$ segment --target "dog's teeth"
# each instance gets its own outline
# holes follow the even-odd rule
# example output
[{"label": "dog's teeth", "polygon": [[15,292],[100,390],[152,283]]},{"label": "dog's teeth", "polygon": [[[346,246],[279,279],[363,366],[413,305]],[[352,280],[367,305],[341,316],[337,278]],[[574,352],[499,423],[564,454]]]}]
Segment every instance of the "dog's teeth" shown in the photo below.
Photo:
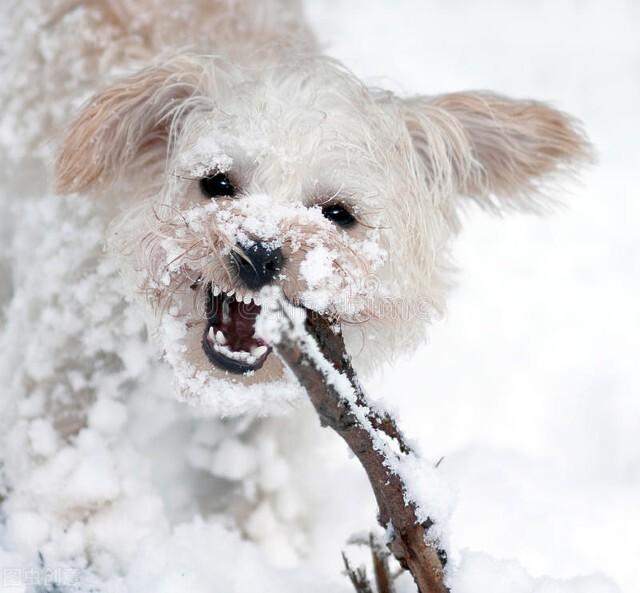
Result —
[{"label": "dog's teeth", "polygon": [[208,337],[209,341],[214,342],[214,331],[213,327],[210,327],[208,333]]},{"label": "dog's teeth", "polygon": [[243,300],[244,304],[250,304],[252,300],[252,297],[249,295],[245,295]]},{"label": "dog's teeth", "polygon": [[243,296],[241,294],[237,293],[236,294],[236,300],[238,303],[242,303],[243,301]]},{"label": "dog's teeth", "polygon": [[214,343],[214,350],[223,354],[227,356],[231,357],[232,352],[229,349],[222,345],[217,343]]},{"label": "dog's teeth", "polygon": [[[225,345],[226,343],[226,339],[223,333],[219,330],[218,330],[215,335],[215,341],[221,345]],[[211,330],[213,329],[212,327]]]},{"label": "dog's teeth", "polygon": [[226,293],[228,297],[232,297],[234,295],[235,291],[236,290],[230,290],[230,291]]},{"label": "dog's teeth", "polygon": [[214,297],[219,295],[221,293],[221,289],[219,287],[215,286],[213,288],[213,295]]},{"label": "dog's teeth", "polygon": [[251,354],[257,359],[261,358],[267,351],[269,347],[262,345],[257,347],[256,347],[251,350]]},{"label": "dog's teeth", "polygon": [[[222,354],[228,358],[249,364],[255,364],[258,357],[256,357],[254,352],[240,351],[234,351],[224,344],[217,341],[220,330],[216,334],[216,340],[212,341],[214,351]],[[210,336],[212,333],[212,327],[210,330]]]}]

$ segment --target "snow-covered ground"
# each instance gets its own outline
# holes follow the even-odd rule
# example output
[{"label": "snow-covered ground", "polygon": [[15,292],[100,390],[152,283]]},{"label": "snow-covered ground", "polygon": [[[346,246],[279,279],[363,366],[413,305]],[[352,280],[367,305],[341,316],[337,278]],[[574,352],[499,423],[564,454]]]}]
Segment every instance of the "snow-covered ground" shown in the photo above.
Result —
[{"label": "snow-covered ground", "polygon": [[638,231],[640,220],[640,4],[632,0],[607,2],[566,0],[469,2],[465,1],[307,1],[307,10],[328,50],[368,80],[408,92],[435,93],[467,88],[482,88],[549,101],[581,118],[599,154],[599,165],[583,177],[583,185],[572,192],[563,211],[544,219],[520,215],[500,219],[471,211],[455,251],[462,272],[445,320],[432,329],[430,343],[409,359],[384,373],[370,388],[394,401],[405,426],[431,457],[445,457],[442,467],[457,493],[451,535],[454,545],[516,561],[532,575],[563,578],[596,573],[603,576],[601,591],[608,591],[606,579],[626,593],[640,590],[640,377],[637,370],[640,351],[640,241]]},{"label": "snow-covered ground", "polygon": [[[434,93],[473,87],[547,100],[583,119],[601,160],[556,214],[543,219],[519,214],[499,219],[471,210],[455,250],[461,273],[446,318],[433,327],[429,344],[367,383],[368,389],[396,410],[403,426],[428,459],[437,460],[454,497],[449,533],[453,563],[462,563],[452,578],[453,593],[634,593],[640,589],[640,385],[635,362],[640,349],[639,254],[640,108],[640,5],[630,0],[604,2],[566,0],[473,2],[458,0],[305,0],[309,19],[329,51],[369,82],[407,93]],[[135,309],[124,307],[114,263],[102,260],[103,227],[92,204],[77,197],[12,200],[5,191],[0,216],[1,240],[13,225],[13,283],[0,283],[0,304],[12,299],[8,320],[0,314],[0,379],[0,425],[6,432],[7,473],[31,470],[19,489],[7,497],[0,528],[0,591],[13,593],[103,591],[110,593],[269,593],[347,593],[352,588],[341,574],[340,552],[350,534],[375,525],[374,507],[362,471],[331,432],[319,430],[314,414],[271,419],[257,429],[241,418],[220,424],[174,401],[169,370],[159,365]],[[71,445],[61,444],[39,408],[50,388],[71,393],[85,388],[96,396],[86,428]],[[51,569],[59,587],[40,587],[44,577],[33,569]],[[0,257],[0,276],[8,272],[10,261]],[[409,579],[402,578],[401,593],[413,591]],[[32,396],[16,405],[22,391]]]}]

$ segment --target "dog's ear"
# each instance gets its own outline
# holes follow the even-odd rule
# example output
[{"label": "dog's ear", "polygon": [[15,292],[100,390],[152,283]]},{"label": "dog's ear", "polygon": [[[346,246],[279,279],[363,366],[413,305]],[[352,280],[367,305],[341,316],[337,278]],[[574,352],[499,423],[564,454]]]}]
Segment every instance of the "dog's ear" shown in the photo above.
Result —
[{"label": "dog's ear", "polygon": [[578,122],[573,118],[542,103],[529,100],[516,100],[485,92],[466,92],[427,97],[403,99],[403,115],[414,146],[431,177],[446,179],[455,193],[474,198],[483,206],[495,209],[506,209],[514,207],[536,208],[535,198],[545,194],[546,186],[561,175],[573,172],[577,166],[592,159],[591,148]]},{"label": "dog's ear", "polygon": [[158,65],[153,66],[118,82],[100,92],[89,101],[71,124],[57,155],[55,170],[56,190],[60,193],[87,191],[107,186],[128,168],[137,164],[142,167],[156,157],[161,158],[166,155],[167,145],[174,117],[189,99],[195,95],[203,77],[202,64],[195,58],[184,54]]}]

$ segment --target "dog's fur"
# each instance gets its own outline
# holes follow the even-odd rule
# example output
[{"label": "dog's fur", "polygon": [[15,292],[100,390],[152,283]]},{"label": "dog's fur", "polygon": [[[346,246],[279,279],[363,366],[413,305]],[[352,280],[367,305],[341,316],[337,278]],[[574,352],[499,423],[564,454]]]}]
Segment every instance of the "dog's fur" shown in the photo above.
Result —
[{"label": "dog's fur", "polygon": [[[37,74],[17,79],[3,97],[6,120],[16,127],[11,157],[22,163],[48,153],[52,138],[57,149],[54,182],[58,194],[77,193],[97,199],[112,223],[109,241],[132,295],[143,295],[151,306],[154,327],[183,395],[203,400],[219,413],[232,414],[263,409],[264,399],[275,406],[299,395],[278,358],[271,353],[263,367],[248,375],[231,375],[211,364],[202,347],[208,286],[261,298],[241,284],[231,254],[258,240],[280,247],[286,264],[276,282],[291,301],[332,314],[341,322],[358,370],[364,373],[421,341],[428,320],[443,309],[450,274],[449,243],[460,227],[459,211],[471,200],[496,213],[513,209],[542,210],[556,181],[590,158],[590,148],[576,120],[536,100],[516,100],[481,90],[405,98],[365,85],[337,61],[323,56],[296,3],[283,0],[66,0],[52,3],[44,0],[16,9],[15,20],[41,12],[40,44],[16,43],[12,58],[24,64],[37,63]],[[218,169],[227,172],[239,190],[233,199],[208,200],[199,192],[198,179]],[[358,219],[354,227],[342,230],[321,215],[321,207],[329,203],[346,205]],[[24,178],[8,174],[8,185],[22,189]],[[68,437],[84,425],[81,421],[62,430]]]}]

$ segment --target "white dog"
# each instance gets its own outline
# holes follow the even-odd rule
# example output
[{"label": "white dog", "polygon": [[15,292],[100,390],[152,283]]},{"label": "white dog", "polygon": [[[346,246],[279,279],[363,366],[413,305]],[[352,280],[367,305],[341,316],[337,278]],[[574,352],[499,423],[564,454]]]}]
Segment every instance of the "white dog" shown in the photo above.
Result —
[{"label": "white dog", "polygon": [[[91,206],[68,206],[76,228],[91,237],[86,253],[79,238],[71,250],[81,267],[99,270],[90,282],[75,276],[66,298],[88,304],[123,274],[124,294],[141,295],[150,306],[153,342],[158,340],[183,398],[224,416],[282,410],[300,397],[300,390],[270,346],[254,331],[263,287],[278,285],[289,300],[339,319],[357,369],[364,373],[423,340],[428,319],[443,309],[450,267],[449,242],[459,227],[458,211],[469,199],[495,211],[541,207],[554,182],[589,158],[589,146],[576,121],[543,103],[475,91],[405,98],[365,85],[339,63],[321,54],[295,3],[283,1],[217,0],[74,0],[56,3],[40,0],[16,8],[8,41],[15,77],[3,94],[6,190],[47,195],[46,167],[52,146],[58,146],[54,181],[57,194],[92,196]],[[148,349],[136,308],[117,309],[117,295],[102,318],[93,308],[89,318],[105,329],[88,362],[74,364],[88,353],[70,339],[86,333],[85,325],[69,331],[65,342],[47,350],[61,356],[48,367],[38,358],[39,376],[16,363],[9,374],[28,403],[4,416],[24,428],[5,451],[15,451],[17,442],[31,443],[29,468],[60,450],[60,442],[91,449],[95,444],[74,440],[89,425],[112,443],[121,442],[119,412],[105,408],[123,399],[135,401],[133,379],[166,376],[149,362],[124,375],[116,355],[133,344]],[[114,259],[99,263],[96,238],[105,230],[83,208],[97,209],[99,221],[111,221],[109,243]],[[6,454],[4,462],[10,492],[26,471]],[[96,511],[112,495],[104,491],[97,500],[72,502]],[[101,396],[110,377],[118,377],[118,398]],[[28,215],[43,224],[48,220],[40,205]],[[72,516],[67,499],[50,512]],[[212,459],[193,454],[194,465],[211,467]],[[226,423],[227,435],[249,434]],[[54,309],[70,305],[56,292]],[[245,451],[237,447],[228,453],[241,460]],[[34,433],[33,421],[51,418]],[[252,470],[234,475],[243,480]]]},{"label": "white dog", "polygon": [[[110,41],[115,54],[136,53],[135,65],[122,58],[118,66],[144,68],[99,89],[73,120],[58,155],[56,174],[57,191],[99,194],[101,200],[120,200],[126,209],[117,233],[120,251],[133,259],[132,291],[143,290],[162,315],[171,317],[170,327],[164,327],[165,348],[184,391],[213,402],[229,397],[242,401],[242,392],[221,388],[218,379],[259,386],[280,381],[284,368],[267,343],[254,336],[261,287],[275,282],[290,300],[332,314],[341,321],[360,370],[416,344],[424,335],[424,319],[443,306],[448,242],[457,228],[457,203],[470,197],[494,208],[532,205],[547,181],[585,157],[585,142],[569,117],[539,103],[474,92],[404,99],[365,86],[340,65],[316,52],[313,39],[291,8],[260,3],[261,10],[251,11],[252,2],[185,2],[181,18],[173,19],[144,2],[127,4],[96,3],[115,20],[117,7],[130,12],[119,17],[123,37]],[[137,14],[154,14],[152,21],[136,26]],[[285,397],[288,389],[278,382],[273,397]],[[160,42],[165,56],[159,60],[153,55]],[[171,31],[156,31],[156,22],[170,25]]]}]

